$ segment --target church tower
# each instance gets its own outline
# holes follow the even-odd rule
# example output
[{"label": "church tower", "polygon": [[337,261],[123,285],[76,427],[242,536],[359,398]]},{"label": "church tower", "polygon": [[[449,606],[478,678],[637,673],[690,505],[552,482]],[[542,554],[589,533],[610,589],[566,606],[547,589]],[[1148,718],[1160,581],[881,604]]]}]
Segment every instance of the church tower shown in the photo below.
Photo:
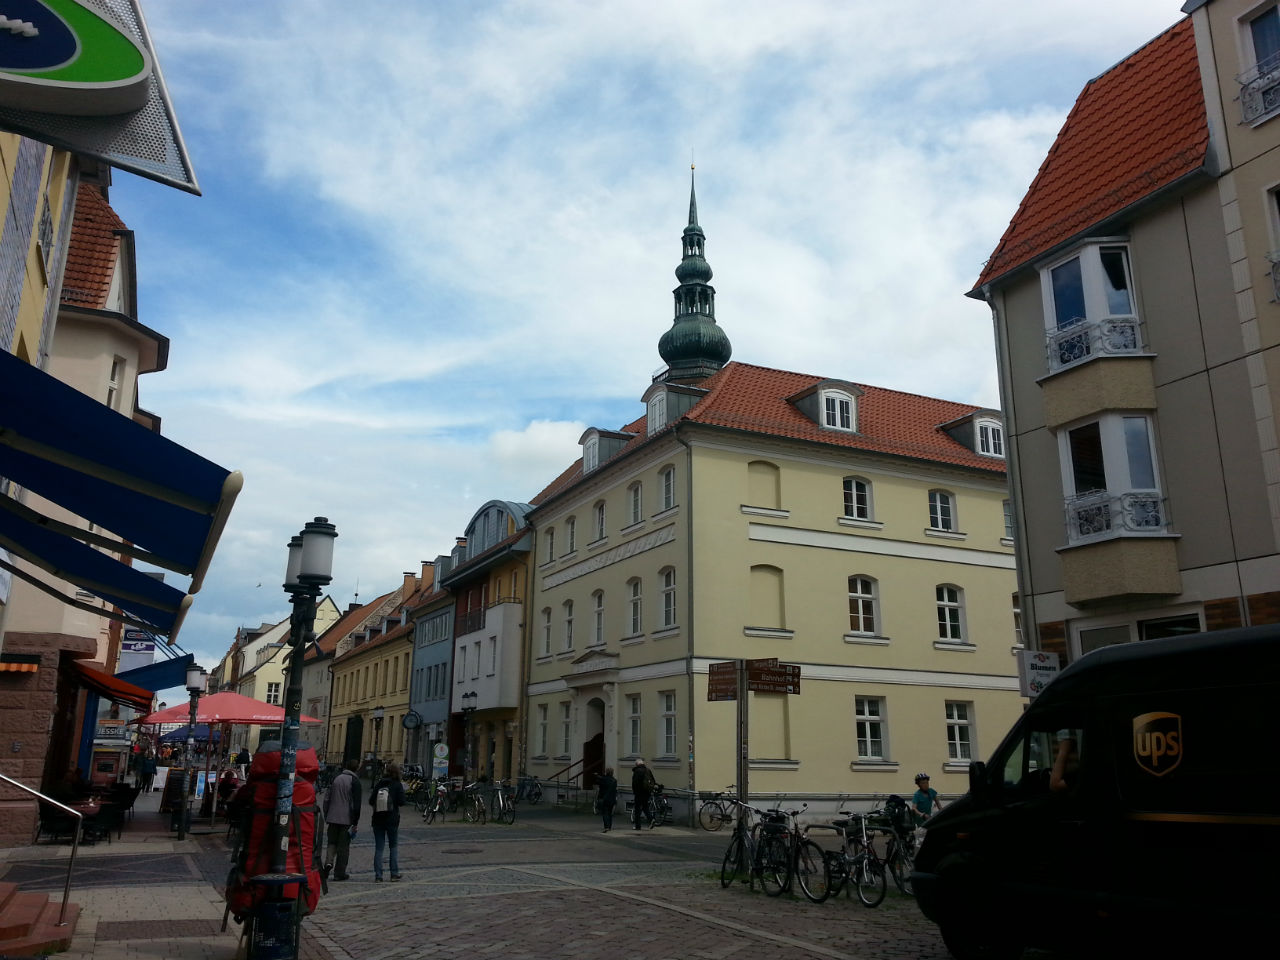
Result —
[{"label": "church tower", "polygon": [[715,290],[710,284],[712,271],[705,257],[705,234],[698,223],[695,188],[692,174],[688,224],[683,231],[683,259],[674,272],[680,285],[673,291],[675,313],[672,326],[660,338],[658,350],[668,369],[656,379],[670,383],[696,384],[718,371],[731,357],[732,349],[729,339],[715,321]]}]

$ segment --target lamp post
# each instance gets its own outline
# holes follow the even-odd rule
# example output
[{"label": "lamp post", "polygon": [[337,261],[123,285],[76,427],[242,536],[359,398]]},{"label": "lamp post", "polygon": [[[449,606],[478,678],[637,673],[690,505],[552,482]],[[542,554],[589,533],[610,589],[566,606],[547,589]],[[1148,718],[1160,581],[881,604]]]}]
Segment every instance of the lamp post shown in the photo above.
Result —
[{"label": "lamp post", "polygon": [[284,703],[285,709],[281,732],[281,754],[275,817],[272,825],[271,872],[278,875],[286,873],[302,695],[302,664],[306,643],[312,638],[317,601],[322,587],[331,581],[334,541],[337,536],[336,528],[323,517],[317,517],[290,540],[284,590],[289,595],[292,606],[288,676]]},{"label": "lamp post", "polygon": [[468,778],[472,762],[472,745],[471,716],[476,709],[476,702],[478,695],[474,690],[461,694],[461,711],[464,717],[464,736],[465,740],[464,763],[464,780]]},{"label": "lamp post", "polygon": [[187,669],[185,685],[190,695],[188,732],[183,774],[184,778],[183,801],[178,818],[178,841],[185,839],[190,816],[191,782],[194,771],[194,753],[195,729],[198,711],[198,701],[201,694],[205,691],[207,682],[207,672],[197,664],[192,663]]},{"label": "lamp post", "polygon": [[372,748],[371,786],[376,782],[382,769],[380,756],[384,714],[383,706],[376,706],[370,713],[374,725],[372,741]]}]

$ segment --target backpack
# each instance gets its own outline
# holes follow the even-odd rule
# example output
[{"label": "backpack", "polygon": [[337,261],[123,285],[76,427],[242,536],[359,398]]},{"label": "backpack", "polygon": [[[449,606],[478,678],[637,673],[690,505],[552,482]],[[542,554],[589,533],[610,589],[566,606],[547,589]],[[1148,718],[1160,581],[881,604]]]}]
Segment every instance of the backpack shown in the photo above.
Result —
[{"label": "backpack", "polygon": [[390,795],[389,786],[382,786],[377,792],[375,796],[374,811],[380,813],[390,811]]}]

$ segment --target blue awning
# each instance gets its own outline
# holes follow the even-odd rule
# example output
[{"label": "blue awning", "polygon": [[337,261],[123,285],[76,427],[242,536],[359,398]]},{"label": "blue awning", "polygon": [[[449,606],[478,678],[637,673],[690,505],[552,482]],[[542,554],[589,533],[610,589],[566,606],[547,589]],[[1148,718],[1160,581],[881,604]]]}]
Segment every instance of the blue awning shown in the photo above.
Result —
[{"label": "blue awning", "polygon": [[[89,591],[123,611],[119,618],[172,638],[203,579],[243,479],[120,414],[9,353],[0,350],[0,474],[126,542],[45,516],[10,498],[0,496],[0,546],[38,568]],[[187,591],[179,590],[94,548],[101,547],[192,578]],[[73,604],[80,603],[1,559],[4,568]]]},{"label": "blue awning", "polygon": [[195,661],[193,653],[171,659],[160,660],[147,665],[118,673],[117,677],[135,685],[154,692],[184,686],[187,668]]}]

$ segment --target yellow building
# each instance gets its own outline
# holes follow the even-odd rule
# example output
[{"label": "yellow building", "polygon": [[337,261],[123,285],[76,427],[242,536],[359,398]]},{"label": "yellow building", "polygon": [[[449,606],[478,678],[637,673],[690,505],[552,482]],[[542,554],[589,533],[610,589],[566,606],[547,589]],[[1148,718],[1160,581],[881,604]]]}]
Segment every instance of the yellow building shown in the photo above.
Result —
[{"label": "yellow building", "polygon": [[710,665],[739,658],[769,659],[800,666],[800,694],[749,693],[749,781],[751,793],[822,797],[910,792],[914,774],[927,770],[943,794],[966,790],[968,761],[989,753],[1022,709],[1012,651],[1017,642],[1014,561],[999,412],[845,381],[727,362],[731,347],[716,321],[703,235],[692,200],[673,323],[658,345],[667,366],[643,395],[646,415],[617,431],[589,428],[582,437],[583,458],[534,499],[535,567],[530,602],[528,711],[524,744],[529,772],[544,777],[568,767],[572,776],[612,765],[624,784],[633,761],[642,757],[668,789],[721,790],[736,779],[736,704],[707,700]]}]

